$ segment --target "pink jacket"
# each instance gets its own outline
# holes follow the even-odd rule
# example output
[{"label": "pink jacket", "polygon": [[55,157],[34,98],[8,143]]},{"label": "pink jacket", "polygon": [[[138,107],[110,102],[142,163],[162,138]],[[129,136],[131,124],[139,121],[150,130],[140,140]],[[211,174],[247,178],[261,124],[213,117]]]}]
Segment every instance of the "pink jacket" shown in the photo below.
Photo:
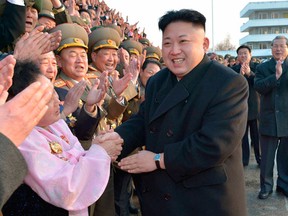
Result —
[{"label": "pink jacket", "polygon": [[[28,185],[44,200],[56,206],[69,210],[70,215],[88,215],[88,206],[95,202],[102,194],[108,182],[110,171],[110,158],[106,152],[101,146],[93,144],[88,151],[84,150],[76,137],[72,133],[64,121],[62,119],[49,126],[49,131],[39,127],[35,127],[31,133],[20,146],[19,148],[27,163],[28,167],[28,174],[23,181]],[[62,145],[62,153],[58,154],[51,153],[51,149],[49,143],[54,141]]]}]

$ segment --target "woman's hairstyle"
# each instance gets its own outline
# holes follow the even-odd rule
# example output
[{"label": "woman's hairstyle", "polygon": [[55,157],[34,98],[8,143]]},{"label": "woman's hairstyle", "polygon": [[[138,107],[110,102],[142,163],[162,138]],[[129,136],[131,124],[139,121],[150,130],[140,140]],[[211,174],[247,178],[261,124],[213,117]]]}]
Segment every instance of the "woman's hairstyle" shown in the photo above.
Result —
[{"label": "woman's hairstyle", "polygon": [[8,91],[9,93],[9,98],[12,98],[38,79],[39,76],[42,75],[39,68],[34,62],[30,61],[18,61],[17,59],[17,61],[14,68],[14,74],[12,80],[13,81],[12,85]]}]

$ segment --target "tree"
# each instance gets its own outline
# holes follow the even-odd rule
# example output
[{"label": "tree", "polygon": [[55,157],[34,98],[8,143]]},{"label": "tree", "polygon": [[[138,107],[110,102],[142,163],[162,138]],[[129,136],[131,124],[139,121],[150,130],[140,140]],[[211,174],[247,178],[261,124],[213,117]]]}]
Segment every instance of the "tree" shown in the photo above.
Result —
[{"label": "tree", "polygon": [[216,45],[215,48],[215,50],[222,51],[231,50],[235,50],[236,48],[236,46],[231,43],[231,38],[229,34],[224,39],[224,40]]}]

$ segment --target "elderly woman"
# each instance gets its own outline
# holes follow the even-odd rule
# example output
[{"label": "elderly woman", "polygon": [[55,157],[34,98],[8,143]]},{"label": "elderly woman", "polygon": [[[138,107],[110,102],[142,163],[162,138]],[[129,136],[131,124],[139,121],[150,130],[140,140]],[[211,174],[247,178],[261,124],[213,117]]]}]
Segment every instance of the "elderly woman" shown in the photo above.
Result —
[{"label": "elderly woman", "polygon": [[[28,166],[28,173],[24,180],[24,184],[18,188],[2,209],[3,215],[84,215],[88,215],[87,207],[96,201],[102,194],[107,184],[109,178],[110,166],[111,161],[114,161],[121,152],[123,140],[114,132],[110,131],[95,138],[92,145],[89,150],[85,151],[82,147],[77,138],[73,135],[65,122],[60,117],[60,112],[59,108],[60,102],[55,91],[47,108],[47,112],[21,145],[19,149],[25,159]],[[44,85],[52,85],[50,81],[42,74],[37,66],[30,62],[17,62],[15,68],[12,87],[9,90],[10,97],[15,96],[30,84],[36,81]]]}]

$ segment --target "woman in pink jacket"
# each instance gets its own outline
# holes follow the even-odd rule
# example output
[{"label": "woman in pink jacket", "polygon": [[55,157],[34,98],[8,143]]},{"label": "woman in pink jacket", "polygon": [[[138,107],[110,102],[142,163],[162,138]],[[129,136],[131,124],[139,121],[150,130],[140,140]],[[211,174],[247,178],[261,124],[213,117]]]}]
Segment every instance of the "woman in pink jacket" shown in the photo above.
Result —
[{"label": "woman in pink jacket", "polygon": [[[24,180],[24,184],[18,188],[2,209],[4,215],[62,215],[88,215],[88,206],[95,202],[102,194],[108,182],[111,161],[115,161],[122,149],[123,140],[115,132],[110,131],[95,138],[93,144],[89,150],[85,151],[82,147],[78,140],[71,132],[64,120],[60,119],[59,100],[56,92],[54,92],[46,113],[31,133],[20,146],[19,149],[25,159],[28,166],[28,173]],[[30,62],[17,62],[15,68],[13,80],[13,84],[9,91],[9,95],[13,97],[33,82],[41,82],[42,85],[52,85],[50,81],[40,72],[37,66]]]}]

